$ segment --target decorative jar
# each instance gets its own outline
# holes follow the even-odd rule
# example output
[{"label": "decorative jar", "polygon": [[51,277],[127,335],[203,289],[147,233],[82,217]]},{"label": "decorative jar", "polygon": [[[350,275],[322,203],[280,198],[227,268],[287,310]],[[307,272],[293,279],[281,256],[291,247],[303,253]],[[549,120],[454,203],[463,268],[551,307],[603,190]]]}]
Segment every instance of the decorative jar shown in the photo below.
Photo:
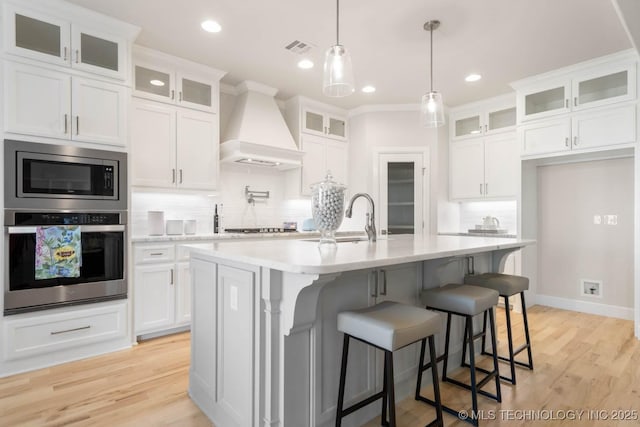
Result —
[{"label": "decorative jar", "polygon": [[320,245],[336,245],[335,232],[340,226],[344,216],[346,186],[334,181],[329,170],[324,180],[311,185],[312,193],[312,214],[317,230],[321,232]]}]

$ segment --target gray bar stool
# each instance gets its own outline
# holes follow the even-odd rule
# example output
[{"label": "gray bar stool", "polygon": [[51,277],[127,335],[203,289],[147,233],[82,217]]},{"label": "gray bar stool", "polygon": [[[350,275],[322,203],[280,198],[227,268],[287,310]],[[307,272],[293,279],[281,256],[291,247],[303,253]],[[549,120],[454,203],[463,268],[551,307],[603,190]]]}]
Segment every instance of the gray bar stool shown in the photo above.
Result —
[{"label": "gray bar stool", "polygon": [[[502,375],[501,378],[516,385],[516,373],[515,366],[518,365],[533,370],[533,365],[531,345],[526,308],[524,291],[529,290],[529,279],[525,277],[498,273],[485,273],[475,275],[474,274],[466,275],[464,281],[467,284],[495,290],[504,299],[506,318],[508,343],[509,357],[498,356],[499,359],[509,362],[511,374],[511,378]],[[526,343],[514,350],[513,343],[512,330],[509,305],[509,297],[516,295],[520,294]],[[515,356],[524,350],[526,348],[528,355],[528,364],[515,360]],[[483,338],[482,347],[483,354],[491,354],[485,351],[485,341]],[[482,325],[486,332],[486,314]]]},{"label": "gray bar stool", "polygon": [[[382,398],[382,426],[396,427],[395,406],[395,392],[393,372],[393,352],[418,341],[422,341],[422,353],[420,362],[422,366],[426,341],[429,341],[431,360],[435,360],[435,351],[434,334],[440,331],[442,322],[438,314],[421,308],[389,301],[385,301],[370,307],[359,310],[340,312],[337,319],[338,330],[344,333],[340,380],[335,427],[341,426],[342,418],[367,405]],[[383,390],[343,410],[345,384],[349,343],[351,338],[355,339],[384,351],[385,356],[384,362]],[[434,363],[432,371],[435,405],[437,418],[427,426],[443,426],[443,419],[438,382],[437,365]],[[387,418],[387,405],[389,414]]]},{"label": "gray bar stool", "polygon": [[[447,313],[447,319],[444,354],[437,358],[436,363],[443,360],[443,370],[442,381],[451,383],[471,391],[472,403],[472,413],[464,420],[476,426],[478,426],[478,410],[477,393],[501,402],[500,379],[496,347],[495,327],[493,309],[498,304],[498,292],[494,290],[473,286],[458,284],[448,284],[441,287],[422,291],[422,300],[426,308]],[[460,316],[465,318],[465,333],[463,339],[463,354],[468,344],[469,354],[469,364],[461,364],[470,368],[470,384],[463,383],[447,376],[451,323],[452,315]],[[489,316],[492,331],[491,338],[493,349],[493,370],[490,371],[476,366],[475,361],[474,343],[477,339],[486,337],[486,330],[474,335],[473,330],[473,317],[483,313]],[[420,379],[422,371],[429,368],[432,364],[422,365],[419,371],[415,399],[434,404],[434,402],[420,395]],[[492,394],[481,389],[485,385],[493,379],[495,380],[496,393]],[[460,411],[442,405],[443,410],[457,417]],[[476,370],[487,375],[478,382],[476,378]]]}]

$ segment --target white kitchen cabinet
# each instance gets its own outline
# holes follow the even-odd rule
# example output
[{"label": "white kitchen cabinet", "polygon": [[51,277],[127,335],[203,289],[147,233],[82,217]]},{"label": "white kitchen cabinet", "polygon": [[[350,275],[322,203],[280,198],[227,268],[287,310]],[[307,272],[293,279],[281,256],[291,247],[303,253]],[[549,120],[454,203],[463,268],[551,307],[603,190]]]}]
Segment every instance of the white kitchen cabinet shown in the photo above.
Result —
[{"label": "white kitchen cabinet", "polygon": [[571,151],[575,152],[605,148],[617,145],[635,143],[637,132],[637,123],[636,106],[627,104],[619,107],[607,107],[575,113],[569,117],[540,121],[519,126],[518,131],[518,138],[521,144],[523,156],[534,156],[552,153],[559,153]]},{"label": "white kitchen cabinet", "polygon": [[632,60],[613,60],[606,63],[574,69],[563,73],[558,71],[558,75],[540,79],[534,78],[531,83],[527,81],[519,82],[514,85],[517,89],[517,103],[519,123],[566,113],[628,101],[636,100],[636,63]]},{"label": "white kitchen cabinet", "polygon": [[127,146],[126,127],[128,94],[124,86],[67,74],[46,68],[5,61],[5,131],[15,133],[117,146]]},{"label": "white kitchen cabinet", "polygon": [[134,65],[133,69],[134,81],[133,95],[139,97],[212,113],[218,113],[219,81],[224,74],[223,72],[162,53],[135,45],[134,52]]},{"label": "white kitchen cabinet", "polygon": [[9,53],[62,66],[68,67],[121,80],[126,80],[128,67],[128,40],[134,38],[138,31],[128,24],[118,23],[111,19],[100,19],[95,14],[89,15],[79,9],[66,6],[50,13],[46,7],[41,10],[30,9],[8,2],[4,9],[4,24],[5,50]]},{"label": "white kitchen cabinet", "polygon": [[133,185],[147,187],[201,190],[213,190],[217,187],[219,158],[219,154],[218,115],[179,108],[148,101],[134,100],[131,107],[131,117],[130,121]]},{"label": "white kitchen cabinet", "polygon": [[470,104],[454,109],[450,113],[450,134],[452,140],[470,138],[514,130],[516,123],[516,114],[515,99],[513,95],[506,95],[479,102]]},{"label": "white kitchen cabinet", "polygon": [[516,197],[518,189],[519,152],[514,132],[483,138],[478,138],[450,143],[450,198],[454,200],[485,199],[503,199]]},{"label": "white kitchen cabinet", "polygon": [[324,180],[328,170],[330,171],[336,182],[346,184],[348,177],[348,147],[344,142],[334,141],[326,138],[309,135],[303,135],[301,139],[302,143],[302,150],[305,153],[302,160],[302,166],[301,195],[311,195],[311,184]]},{"label": "white kitchen cabinet", "polygon": [[[189,258],[189,252],[183,245],[188,242],[182,241],[161,243],[134,243],[134,280],[132,285],[135,311],[134,328],[136,335],[167,332],[189,326],[191,322],[191,280]],[[206,244],[211,241],[201,241]]]},{"label": "white kitchen cabinet", "polygon": [[302,107],[302,132],[345,141],[347,140],[347,121],[346,116],[342,116],[322,111],[318,109],[310,107]]}]

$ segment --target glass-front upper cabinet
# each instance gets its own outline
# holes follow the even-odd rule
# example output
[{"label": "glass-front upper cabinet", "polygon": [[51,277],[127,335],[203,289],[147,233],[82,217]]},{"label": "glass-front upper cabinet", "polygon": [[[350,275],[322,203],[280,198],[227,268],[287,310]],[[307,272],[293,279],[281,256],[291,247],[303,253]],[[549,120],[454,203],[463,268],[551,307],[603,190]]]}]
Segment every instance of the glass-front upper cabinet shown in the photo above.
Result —
[{"label": "glass-front upper cabinet", "polygon": [[464,106],[457,110],[452,111],[450,121],[450,129],[451,139],[456,140],[485,135],[512,130],[516,124],[516,109],[513,97],[507,96],[501,96],[472,106]]},{"label": "glass-front upper cabinet", "polygon": [[123,80],[126,78],[126,43],[124,39],[108,34],[97,32],[62,19],[19,7],[5,2],[4,17],[6,44],[6,50],[14,54],[63,66],[70,66],[74,68]]},{"label": "glass-front upper cabinet", "polygon": [[521,106],[522,116],[522,120],[529,120],[567,112],[570,111],[570,102],[569,102],[571,86],[569,81],[557,84],[538,89],[531,90],[523,94],[522,101],[523,105]]},{"label": "glass-front upper cabinet", "polygon": [[347,140],[347,123],[346,118],[340,116],[322,112],[317,110],[304,107],[302,113],[302,131],[308,133],[340,140]]},{"label": "glass-front upper cabinet", "polygon": [[217,82],[198,76],[189,75],[177,72],[173,69],[150,63],[136,60],[134,64],[134,86],[133,95],[162,102],[180,105],[184,107],[211,112],[215,112],[216,107],[214,95],[217,91]]},{"label": "glass-front upper cabinet", "polygon": [[578,110],[607,104],[635,99],[636,95],[636,68],[635,64],[624,64],[605,71],[599,70],[593,72],[582,74],[573,80],[573,99],[572,106],[574,110]]}]

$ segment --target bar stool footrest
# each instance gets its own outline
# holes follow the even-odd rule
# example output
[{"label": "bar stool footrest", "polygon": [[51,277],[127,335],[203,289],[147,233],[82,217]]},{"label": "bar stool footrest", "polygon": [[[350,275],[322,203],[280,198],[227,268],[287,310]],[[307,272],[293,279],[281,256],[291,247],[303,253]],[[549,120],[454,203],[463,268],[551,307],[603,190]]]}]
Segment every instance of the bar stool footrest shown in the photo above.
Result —
[{"label": "bar stool footrest", "polygon": [[[461,411],[456,410],[445,405],[442,405],[442,410],[447,413],[456,417],[457,419],[462,420],[475,426],[478,426],[478,420],[476,420],[471,417],[464,419],[460,418],[459,415]],[[421,395],[417,395],[415,399],[423,402],[435,407],[437,403],[432,400]],[[433,425],[437,425],[438,420],[436,420],[431,423],[426,426],[428,427]]]},{"label": "bar stool footrest", "polygon": [[[533,370],[534,368],[529,363],[520,361],[514,360],[514,364],[523,367]],[[505,356],[502,356],[498,355],[497,358],[502,361],[506,362],[510,362],[510,358]],[[480,354],[493,357],[493,354],[487,351],[484,351]],[[518,354],[521,351],[527,348],[529,346],[525,344],[522,349],[517,352],[514,352],[514,356]]]},{"label": "bar stool footrest", "polygon": [[342,410],[342,416],[344,417],[354,412],[359,409],[368,405],[384,397],[385,394],[383,390],[377,393],[356,403],[349,407]]}]

